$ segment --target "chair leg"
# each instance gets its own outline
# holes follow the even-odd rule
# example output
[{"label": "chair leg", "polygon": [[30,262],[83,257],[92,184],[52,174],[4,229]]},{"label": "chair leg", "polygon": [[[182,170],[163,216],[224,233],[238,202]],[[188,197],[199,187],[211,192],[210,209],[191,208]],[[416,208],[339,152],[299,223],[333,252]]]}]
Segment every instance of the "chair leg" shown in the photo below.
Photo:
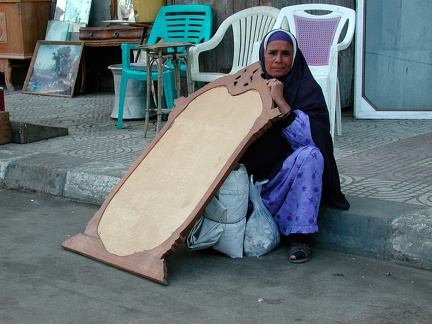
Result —
[{"label": "chair leg", "polygon": [[330,133],[333,140],[334,140],[335,126],[335,107],[330,85],[327,85],[327,87],[324,92],[324,95],[328,110],[329,114],[330,129]]},{"label": "chair leg", "polygon": [[118,129],[122,129],[123,123],[123,114],[124,110],[125,98],[127,86],[128,78],[122,75],[120,85],[119,101],[118,106],[118,118],[117,125]]},{"label": "chair leg", "polygon": [[335,133],[335,106],[334,102],[331,97],[332,97],[330,93],[329,96],[330,96],[329,111],[330,128],[330,132],[332,139],[334,139]]},{"label": "chair leg", "polygon": [[330,132],[332,138],[334,141],[335,125],[335,110],[334,97],[332,94],[332,89],[329,78],[318,77],[316,80],[320,86],[322,90],[329,114]]},{"label": "chair leg", "polygon": [[166,70],[168,71],[164,71],[163,85],[164,91],[164,97],[166,105],[167,108],[172,109],[174,106],[174,100],[177,96],[174,74],[173,70]]},{"label": "chair leg", "polygon": [[152,95],[152,87],[153,85],[151,77],[149,78],[148,76],[146,84],[146,110],[145,114],[144,131],[144,139],[147,135],[148,127],[149,123],[150,113],[151,108],[150,107],[150,101],[153,100]]},{"label": "chair leg", "polygon": [[339,82],[337,82],[336,99],[336,105],[335,110],[336,116],[335,120],[336,128],[336,134],[338,135],[342,135],[341,113],[341,104],[340,95]]},{"label": "chair leg", "polygon": [[337,86],[338,85],[334,86],[330,83],[328,86],[328,93],[330,105],[329,109],[330,125],[331,129],[330,130],[333,141],[336,134],[336,118],[337,112],[336,114],[338,96],[337,93]]}]

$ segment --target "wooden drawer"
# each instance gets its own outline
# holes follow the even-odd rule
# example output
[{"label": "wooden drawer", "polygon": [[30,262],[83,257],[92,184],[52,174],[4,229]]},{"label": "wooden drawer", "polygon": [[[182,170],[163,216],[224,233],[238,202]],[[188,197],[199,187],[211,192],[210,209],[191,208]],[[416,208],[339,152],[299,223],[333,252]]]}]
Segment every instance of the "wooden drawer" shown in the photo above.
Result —
[{"label": "wooden drawer", "polygon": [[104,40],[127,39],[135,39],[140,40],[142,36],[144,31],[144,27],[132,27],[128,26],[122,27],[117,26],[113,27],[88,27],[80,28],[80,40]]}]

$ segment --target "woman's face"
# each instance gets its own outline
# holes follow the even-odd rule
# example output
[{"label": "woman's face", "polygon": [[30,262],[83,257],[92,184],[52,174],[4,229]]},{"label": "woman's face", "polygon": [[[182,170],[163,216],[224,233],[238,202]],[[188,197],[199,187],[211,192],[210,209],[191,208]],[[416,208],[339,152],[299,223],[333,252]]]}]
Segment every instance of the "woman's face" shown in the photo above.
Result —
[{"label": "woman's face", "polygon": [[268,44],[264,56],[265,64],[265,68],[267,72],[271,77],[278,78],[282,77],[288,74],[291,69],[292,65],[293,57],[293,46],[289,43],[285,41],[281,40],[276,40]]}]

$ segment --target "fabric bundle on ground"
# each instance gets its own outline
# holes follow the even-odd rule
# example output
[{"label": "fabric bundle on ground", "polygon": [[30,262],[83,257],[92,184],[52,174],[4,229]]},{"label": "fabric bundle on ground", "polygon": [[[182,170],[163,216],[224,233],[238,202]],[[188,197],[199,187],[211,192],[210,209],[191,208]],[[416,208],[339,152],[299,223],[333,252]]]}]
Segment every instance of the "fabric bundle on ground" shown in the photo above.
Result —
[{"label": "fabric bundle on ground", "polygon": [[205,249],[210,247],[233,258],[241,258],[243,255],[243,244],[249,196],[249,183],[247,171],[243,165],[238,164],[231,172],[218,191],[206,208],[203,214],[197,221],[188,235],[186,242],[189,249],[194,250]]}]

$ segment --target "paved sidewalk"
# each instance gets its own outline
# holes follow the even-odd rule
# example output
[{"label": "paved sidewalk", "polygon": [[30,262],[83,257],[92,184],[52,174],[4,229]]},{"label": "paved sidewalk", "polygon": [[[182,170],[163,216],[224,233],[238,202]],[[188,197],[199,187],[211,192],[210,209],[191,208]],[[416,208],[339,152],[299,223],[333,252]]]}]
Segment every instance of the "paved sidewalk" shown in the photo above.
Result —
[{"label": "paved sidewalk", "polygon": [[[337,210],[323,206],[320,216],[320,232],[316,238],[318,247],[368,256],[393,259],[417,266],[432,268],[432,173],[432,120],[358,120],[353,118],[352,111],[344,111],[342,124],[343,134],[335,138],[335,153],[342,181],[342,187],[352,206],[349,211]],[[155,136],[155,124],[151,125],[147,138],[143,137],[143,120],[125,121],[123,130],[116,129],[116,121],[110,118],[114,103],[114,93],[98,93],[70,98],[32,95],[17,91],[4,93],[6,109],[11,115],[11,120],[43,125],[65,127],[69,128],[69,135],[27,144],[9,144],[0,146],[0,184],[8,188],[34,191],[100,205],[114,186]]]}]

